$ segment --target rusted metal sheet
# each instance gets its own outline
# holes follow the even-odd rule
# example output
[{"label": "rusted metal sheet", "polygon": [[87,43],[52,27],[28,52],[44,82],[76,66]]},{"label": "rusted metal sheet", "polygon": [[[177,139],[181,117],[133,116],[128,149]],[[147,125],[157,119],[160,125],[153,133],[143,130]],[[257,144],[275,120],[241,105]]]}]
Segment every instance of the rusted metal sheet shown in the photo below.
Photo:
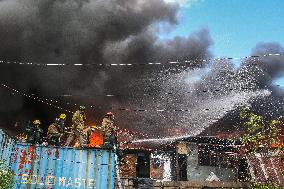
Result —
[{"label": "rusted metal sheet", "polygon": [[249,158],[248,161],[250,169],[251,177],[252,175],[253,180],[259,183],[263,183],[270,182],[278,183],[279,185],[284,186],[284,180],[283,176],[282,171],[284,167],[283,161],[278,157],[255,157],[253,158]]},{"label": "rusted metal sheet", "polygon": [[[72,188],[85,189],[114,189],[115,181],[115,155],[113,151],[101,149],[88,149],[80,150],[72,148],[66,148],[47,146],[37,146],[26,144],[21,144],[17,143],[10,146],[9,139],[3,138],[2,133],[0,133],[1,151],[1,160],[8,160],[10,167],[15,174],[14,183],[14,189],[68,189]],[[3,144],[2,143],[8,142],[9,144]]]},{"label": "rusted metal sheet", "polygon": [[135,154],[126,154],[123,158],[123,162],[124,163],[120,164],[119,169],[119,173],[121,177],[136,177],[137,175],[136,171],[137,157]]}]

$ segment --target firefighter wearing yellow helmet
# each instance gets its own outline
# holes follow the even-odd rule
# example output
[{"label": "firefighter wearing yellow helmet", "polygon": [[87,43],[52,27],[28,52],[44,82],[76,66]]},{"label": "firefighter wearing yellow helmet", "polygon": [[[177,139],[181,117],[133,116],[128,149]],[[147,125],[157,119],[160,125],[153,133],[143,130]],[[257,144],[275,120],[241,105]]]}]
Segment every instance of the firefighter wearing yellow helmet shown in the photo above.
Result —
[{"label": "firefighter wearing yellow helmet", "polygon": [[33,122],[34,126],[39,126],[41,124],[40,120],[34,120]]},{"label": "firefighter wearing yellow helmet", "polygon": [[51,124],[48,128],[47,137],[49,146],[50,145],[54,145],[58,146],[60,145],[59,141],[61,134],[59,126],[59,118],[56,118],[54,123]]},{"label": "firefighter wearing yellow helmet", "polygon": [[65,130],[65,124],[66,118],[66,114],[62,113],[62,115],[61,113],[57,121],[59,128],[60,132],[62,132],[62,134]]},{"label": "firefighter wearing yellow helmet", "polygon": [[65,128],[66,114],[62,113],[63,114],[60,114],[58,118],[56,118],[54,122],[48,127],[47,136],[49,146],[50,145],[54,145],[58,146],[60,145],[60,141],[61,135],[62,137],[65,131]]},{"label": "firefighter wearing yellow helmet", "polygon": [[85,147],[87,144],[87,135],[85,131],[84,132],[85,126],[85,122],[86,118],[85,109],[87,109],[83,106],[80,106],[78,110],[73,114],[72,121],[72,132],[67,139],[65,146],[69,146],[75,138],[79,147]]},{"label": "firefighter wearing yellow helmet", "polygon": [[35,121],[34,119],[32,126],[28,125],[28,127],[26,129],[27,137],[27,141],[28,143],[37,144],[41,144],[42,142],[43,131],[41,127],[40,128],[41,123],[40,120],[36,119]]}]

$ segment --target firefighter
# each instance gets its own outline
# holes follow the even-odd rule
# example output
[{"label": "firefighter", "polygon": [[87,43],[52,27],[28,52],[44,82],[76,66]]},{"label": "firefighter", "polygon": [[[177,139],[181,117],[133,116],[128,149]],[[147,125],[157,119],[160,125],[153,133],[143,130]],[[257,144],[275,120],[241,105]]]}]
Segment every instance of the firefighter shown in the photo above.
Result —
[{"label": "firefighter", "polygon": [[59,119],[57,120],[60,132],[62,133],[66,130],[65,125],[66,118],[66,114],[62,113],[64,114],[60,114]]},{"label": "firefighter", "polygon": [[78,110],[73,114],[72,121],[72,131],[68,138],[67,139],[65,146],[69,146],[74,139],[77,141],[76,146],[81,147],[85,147],[87,143],[87,136],[85,130],[84,131],[85,125],[86,116],[85,111],[85,107],[80,105],[79,110]]},{"label": "firefighter", "polygon": [[113,146],[116,142],[115,130],[114,121],[114,116],[112,112],[107,112],[109,113],[106,113],[102,121],[101,125],[101,129],[104,134],[104,146],[107,147],[113,147]]},{"label": "firefighter", "polygon": [[42,143],[42,139],[43,131],[40,126],[41,124],[40,120],[34,120],[32,126],[28,126],[26,130],[27,136],[27,142],[29,143],[36,144],[40,144]]},{"label": "firefighter", "polygon": [[60,139],[61,135],[60,128],[60,120],[61,119],[57,118],[54,123],[51,124],[48,128],[47,136],[48,144],[51,145],[59,146]]}]

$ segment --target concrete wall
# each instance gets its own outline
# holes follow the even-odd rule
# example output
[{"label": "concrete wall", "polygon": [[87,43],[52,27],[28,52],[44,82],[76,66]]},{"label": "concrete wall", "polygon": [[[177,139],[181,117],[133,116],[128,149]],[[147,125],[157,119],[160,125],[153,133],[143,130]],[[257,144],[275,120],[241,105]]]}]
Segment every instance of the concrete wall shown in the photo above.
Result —
[{"label": "concrete wall", "polygon": [[190,144],[189,147],[191,152],[190,153],[187,160],[187,180],[190,181],[205,181],[209,176],[211,172],[215,172],[214,173],[220,180],[221,181],[227,181],[225,182],[231,181],[235,181],[236,179],[236,170],[229,168],[225,168],[209,166],[199,166],[198,163],[198,146],[195,144]]}]

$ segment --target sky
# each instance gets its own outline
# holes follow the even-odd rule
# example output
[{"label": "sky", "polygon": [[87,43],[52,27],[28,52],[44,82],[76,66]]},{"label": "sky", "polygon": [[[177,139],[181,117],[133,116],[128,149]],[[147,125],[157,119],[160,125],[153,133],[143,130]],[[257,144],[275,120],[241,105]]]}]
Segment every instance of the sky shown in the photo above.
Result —
[{"label": "sky", "polygon": [[[187,36],[191,33],[203,27],[208,28],[214,43],[212,50],[214,57],[230,57],[237,58],[246,56],[250,54],[252,48],[259,42],[277,42],[283,46],[284,46],[284,1],[282,0],[165,0],[169,2],[178,2],[181,7],[178,18],[179,18],[178,23],[175,27],[170,28],[163,26],[159,35],[161,39],[168,39],[177,36]],[[282,77],[273,82],[277,85],[284,87],[284,78]],[[238,60],[235,65],[239,65]]]},{"label": "sky", "polygon": [[259,42],[277,42],[284,46],[284,1],[282,0],[165,0],[171,2],[176,1],[180,2],[181,10],[179,13],[179,22],[176,27],[165,30],[161,31],[160,38],[171,38],[175,36],[186,36],[195,31],[203,27],[208,28],[214,43],[212,51],[216,57],[242,57],[250,54],[252,48]]}]

